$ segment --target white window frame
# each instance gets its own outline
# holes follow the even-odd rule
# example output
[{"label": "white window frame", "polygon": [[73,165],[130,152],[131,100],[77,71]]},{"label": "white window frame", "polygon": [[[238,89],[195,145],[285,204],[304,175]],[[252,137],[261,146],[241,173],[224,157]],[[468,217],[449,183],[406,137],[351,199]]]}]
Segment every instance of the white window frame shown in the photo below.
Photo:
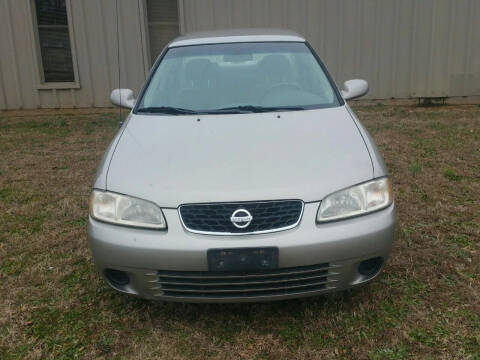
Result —
[{"label": "white window frame", "polygon": [[37,61],[35,61],[36,66],[37,84],[36,88],[39,90],[60,89],[76,89],[80,88],[75,43],[74,28],[73,28],[71,0],[65,0],[66,4],[66,8],[68,25],[69,37],[73,71],[74,73],[74,81],[70,82],[45,82],[44,77],[44,73],[38,29],[37,17],[34,0],[29,0],[28,4],[30,8],[31,19],[32,21],[31,26],[33,46]]}]

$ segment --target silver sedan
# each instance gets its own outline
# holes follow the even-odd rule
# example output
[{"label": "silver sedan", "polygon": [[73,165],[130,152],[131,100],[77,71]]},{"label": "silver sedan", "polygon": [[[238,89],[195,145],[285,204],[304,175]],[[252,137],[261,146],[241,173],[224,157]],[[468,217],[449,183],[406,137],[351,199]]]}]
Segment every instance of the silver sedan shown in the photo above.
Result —
[{"label": "silver sedan", "polygon": [[320,59],[305,39],[295,33],[279,31],[232,31],[195,34],[178,38],[167,46],[157,60],[145,85],[136,99],[130,89],[115,89],[110,96],[114,104],[132,109],[130,114],[108,148],[98,169],[91,196],[88,236],[95,263],[108,284],[118,291],[150,299],[197,302],[233,302],[275,300],[310,296],[346,289],[368,282],[379,275],[390,253],[394,236],[395,212],[390,182],[385,165],[374,142],[345,101],[365,94],[369,88],[365,80],[349,80],[338,90]]}]

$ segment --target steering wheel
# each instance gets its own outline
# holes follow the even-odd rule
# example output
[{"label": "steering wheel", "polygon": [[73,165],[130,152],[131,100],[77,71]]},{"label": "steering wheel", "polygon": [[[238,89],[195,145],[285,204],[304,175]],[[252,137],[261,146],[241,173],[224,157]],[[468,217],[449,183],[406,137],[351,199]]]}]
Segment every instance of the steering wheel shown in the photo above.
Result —
[{"label": "steering wheel", "polygon": [[302,91],[304,90],[299,86],[295,84],[289,83],[281,83],[274,85],[266,90],[261,99],[262,104],[263,102],[268,95],[275,91],[278,91],[283,88],[284,89],[290,89]]}]

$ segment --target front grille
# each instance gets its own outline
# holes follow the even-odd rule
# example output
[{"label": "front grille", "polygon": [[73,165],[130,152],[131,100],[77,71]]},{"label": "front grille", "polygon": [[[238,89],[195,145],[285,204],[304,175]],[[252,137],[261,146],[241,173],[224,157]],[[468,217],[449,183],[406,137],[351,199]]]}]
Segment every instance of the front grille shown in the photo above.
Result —
[{"label": "front grille", "polygon": [[[182,221],[187,230],[203,233],[239,234],[265,232],[288,229],[297,225],[300,219],[303,209],[303,202],[300,200],[286,200],[282,201],[250,202],[205,204],[194,204],[182,205],[179,210]],[[240,209],[244,209],[250,212],[253,219],[247,227],[240,229],[234,226],[230,218],[235,211]]]},{"label": "front grille", "polygon": [[325,263],[316,265],[277,269],[259,272],[242,272],[216,273],[205,271],[164,271],[160,270],[155,273],[147,274],[156,278],[150,281],[153,285],[152,290],[159,292],[154,294],[156,296],[182,298],[215,299],[249,298],[298,294],[313,292],[335,288],[331,284],[336,281],[330,277],[338,275],[330,270],[340,267]]}]

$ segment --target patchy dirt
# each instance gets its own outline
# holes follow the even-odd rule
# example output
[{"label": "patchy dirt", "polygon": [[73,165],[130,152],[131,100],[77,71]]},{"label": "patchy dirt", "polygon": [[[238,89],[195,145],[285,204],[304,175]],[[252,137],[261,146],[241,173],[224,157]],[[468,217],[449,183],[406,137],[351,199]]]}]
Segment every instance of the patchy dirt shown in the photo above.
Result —
[{"label": "patchy dirt", "polygon": [[70,359],[74,358],[191,359],[331,359],[335,358],[374,359],[434,358],[439,359],[480,359],[480,354],[480,204],[480,106],[451,106],[427,108],[375,105],[355,108],[357,114],[375,138],[389,168],[393,182],[399,221],[394,251],[383,275],[376,282],[351,291],[302,300],[255,304],[209,305],[154,303],[119,294],[108,288],[95,271],[86,240],[87,201],[96,166],[104,150],[118,128],[118,111],[62,110],[0,112],[0,302],[0,359]]}]

